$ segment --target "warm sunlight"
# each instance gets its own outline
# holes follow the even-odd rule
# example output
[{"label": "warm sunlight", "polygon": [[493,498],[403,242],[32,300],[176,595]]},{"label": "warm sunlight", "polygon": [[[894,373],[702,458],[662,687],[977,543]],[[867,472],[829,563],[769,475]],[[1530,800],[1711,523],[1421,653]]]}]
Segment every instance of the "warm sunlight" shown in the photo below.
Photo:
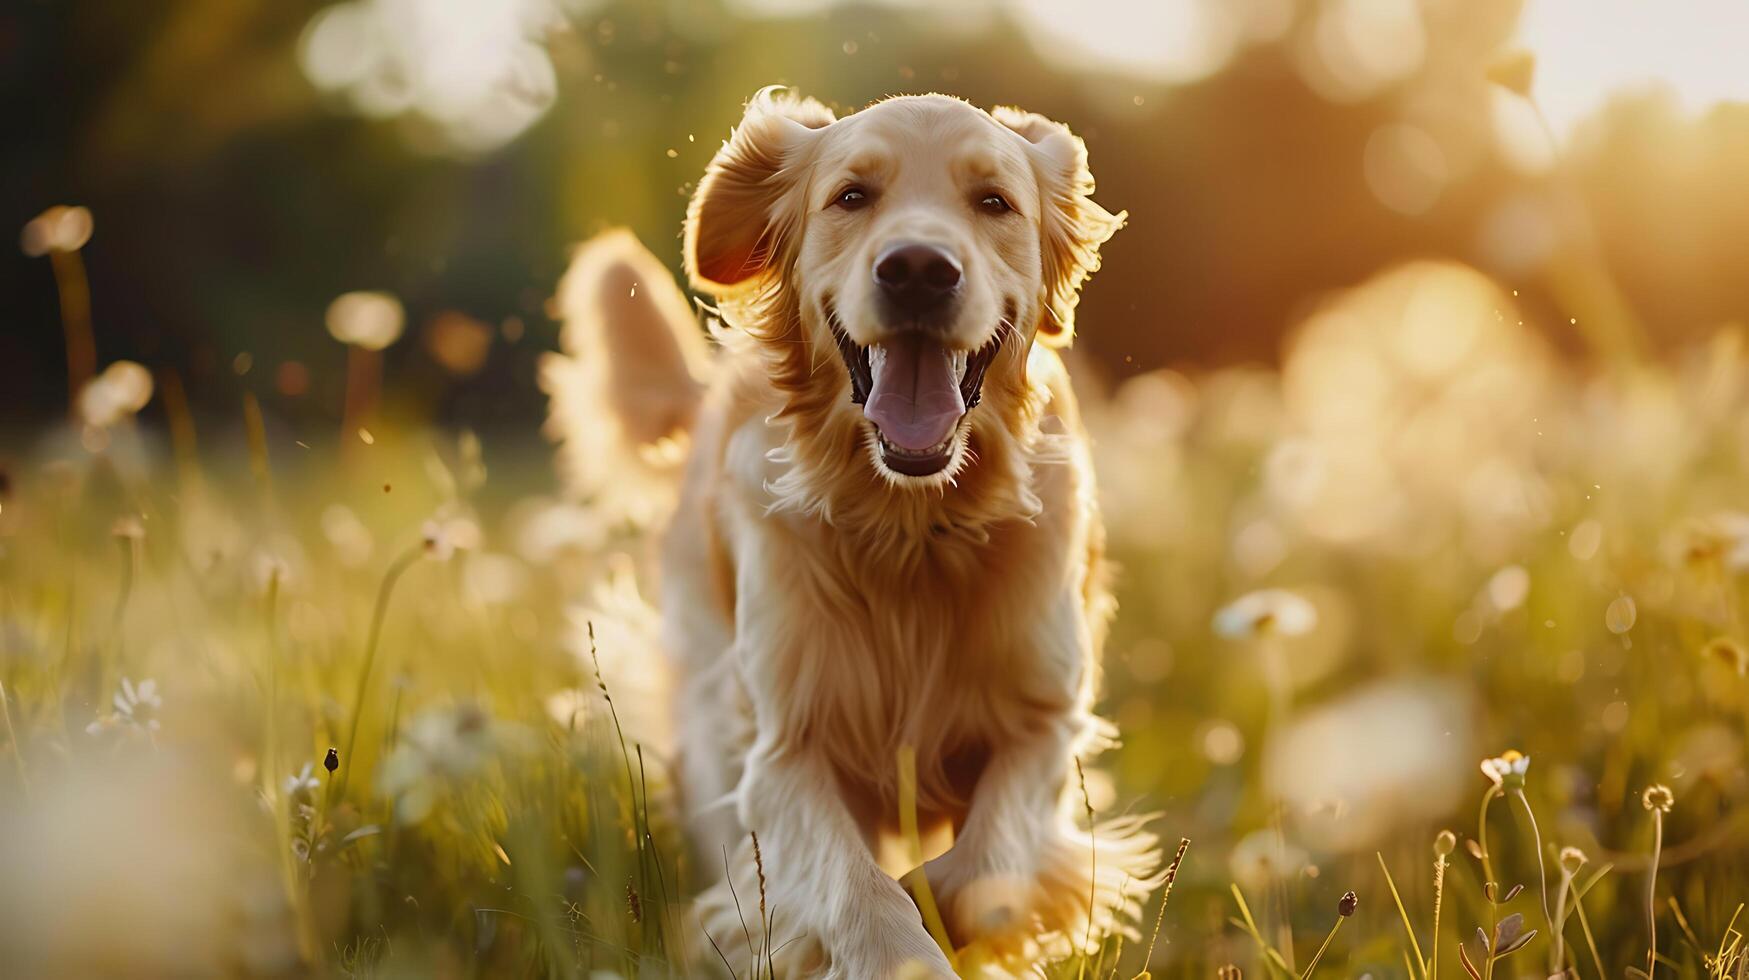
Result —
[{"label": "warm sunlight", "polygon": [[1668,3],[1645,0],[1531,0],[1520,24],[1519,43],[1536,55],[1538,66],[1533,92],[1558,133],[1567,134],[1616,95],[1633,90],[1660,89],[1672,94],[1684,112],[1699,113],[1723,101],[1749,101],[1749,4],[1732,0],[1674,0]]}]

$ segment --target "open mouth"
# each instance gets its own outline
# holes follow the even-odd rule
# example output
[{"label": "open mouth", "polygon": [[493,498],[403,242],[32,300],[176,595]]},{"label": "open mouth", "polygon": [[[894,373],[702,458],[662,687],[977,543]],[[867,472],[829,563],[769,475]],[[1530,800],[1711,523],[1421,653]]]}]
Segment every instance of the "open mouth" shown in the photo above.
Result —
[{"label": "open mouth", "polygon": [[999,335],[976,351],[956,350],[921,332],[909,332],[863,347],[851,340],[832,318],[831,327],[851,378],[852,402],[863,406],[864,414],[876,428],[883,463],[894,472],[910,476],[930,476],[945,470],[952,460],[956,435],[963,417],[980,401],[983,378],[1001,345]]}]

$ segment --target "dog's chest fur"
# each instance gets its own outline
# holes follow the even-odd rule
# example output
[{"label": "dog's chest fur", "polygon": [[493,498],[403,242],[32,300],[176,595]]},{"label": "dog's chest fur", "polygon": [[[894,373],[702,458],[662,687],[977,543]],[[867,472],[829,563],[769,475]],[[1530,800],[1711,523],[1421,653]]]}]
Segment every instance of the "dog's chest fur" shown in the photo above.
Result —
[{"label": "dog's chest fur", "polygon": [[980,759],[1005,740],[1017,737],[1040,719],[1059,716],[1074,703],[1085,665],[1064,666],[1038,650],[1042,621],[1062,599],[1067,568],[1043,546],[1038,525],[1017,521],[990,528],[987,540],[948,528],[936,531],[903,564],[869,560],[870,541],[806,518],[769,517],[762,531],[792,538],[781,550],[789,567],[767,569],[774,580],[761,601],[775,605],[772,618],[746,624],[767,642],[742,651],[744,665],[766,689],[779,692],[757,723],[782,725],[786,735],[824,751],[848,787],[888,799],[896,792],[898,752],[908,746],[916,751],[920,806],[951,809],[968,795]]}]

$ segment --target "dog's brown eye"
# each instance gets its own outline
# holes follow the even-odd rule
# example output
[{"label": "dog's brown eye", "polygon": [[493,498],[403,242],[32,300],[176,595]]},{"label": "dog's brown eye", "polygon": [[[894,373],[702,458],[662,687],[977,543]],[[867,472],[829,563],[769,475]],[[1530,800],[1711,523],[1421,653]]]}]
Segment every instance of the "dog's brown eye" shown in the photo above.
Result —
[{"label": "dog's brown eye", "polygon": [[842,191],[833,201],[833,205],[849,210],[856,210],[866,205],[870,201],[867,192],[859,187],[851,187]]},{"label": "dog's brown eye", "polygon": [[995,193],[990,193],[982,197],[978,203],[979,209],[989,214],[1002,214],[1014,210],[1002,195]]}]

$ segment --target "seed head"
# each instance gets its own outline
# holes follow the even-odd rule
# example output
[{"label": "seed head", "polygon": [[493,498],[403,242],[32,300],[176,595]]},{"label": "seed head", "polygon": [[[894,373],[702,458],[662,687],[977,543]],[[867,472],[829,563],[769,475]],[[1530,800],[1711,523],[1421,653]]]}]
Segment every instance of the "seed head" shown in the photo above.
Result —
[{"label": "seed head", "polygon": [[1434,849],[1437,856],[1442,858],[1451,854],[1455,849],[1457,842],[1456,834],[1449,830],[1442,830],[1436,837],[1434,844]]},{"label": "seed head", "polygon": [[1358,905],[1358,898],[1355,892],[1351,890],[1343,894],[1339,900],[1338,907],[1339,915],[1346,918],[1354,914]]},{"label": "seed head", "polygon": [[338,749],[331,746],[327,751],[323,763],[325,770],[332,774],[338,769],[340,763]]},{"label": "seed head", "polygon": [[65,253],[80,250],[91,237],[93,226],[91,212],[83,206],[53,206],[26,224],[21,237],[21,247],[27,256],[38,257],[52,253]]},{"label": "seed head", "polygon": [[1673,793],[1668,787],[1661,784],[1654,784],[1646,789],[1642,796],[1642,803],[1646,810],[1664,813],[1670,812],[1674,804],[1674,798]]},{"label": "seed head", "polygon": [[1560,867],[1569,875],[1575,874],[1588,861],[1588,857],[1579,847],[1569,846],[1562,849],[1559,856]]},{"label": "seed head", "polygon": [[641,899],[632,879],[628,877],[626,888],[626,901],[628,913],[634,923],[641,922],[643,914]]}]

